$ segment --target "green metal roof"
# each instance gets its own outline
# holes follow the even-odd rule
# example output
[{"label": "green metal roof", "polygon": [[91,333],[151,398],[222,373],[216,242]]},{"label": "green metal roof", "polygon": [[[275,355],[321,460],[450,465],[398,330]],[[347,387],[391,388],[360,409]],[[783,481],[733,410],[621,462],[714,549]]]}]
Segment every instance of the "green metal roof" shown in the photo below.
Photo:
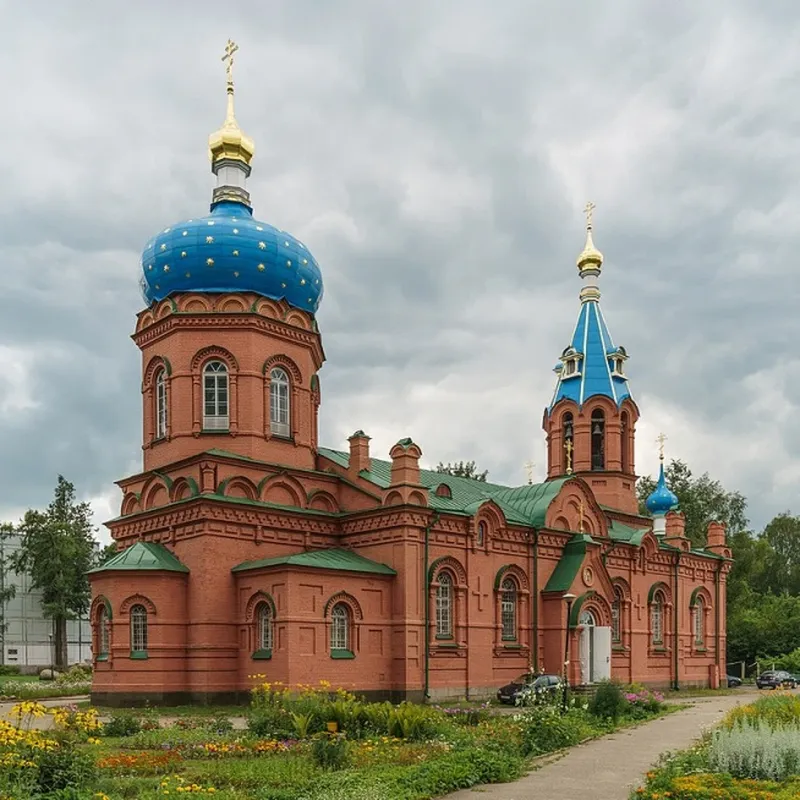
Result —
[{"label": "green metal roof", "polygon": [[396,571],[387,565],[373,561],[352,551],[338,548],[317,550],[276,557],[244,562],[232,568],[233,572],[287,565],[321,569],[368,573],[384,575],[397,575]]},{"label": "green metal roof", "polygon": [[[420,469],[420,484],[429,489],[429,506],[440,511],[473,515],[482,503],[492,499],[501,508],[509,522],[536,527],[543,526],[547,508],[568,477],[564,477],[541,484],[520,486],[516,488],[460,477],[425,469]],[[390,486],[391,462],[378,459],[371,458],[371,470],[361,470],[360,476],[383,489]],[[349,453],[320,447],[318,453],[346,470],[349,464]],[[448,498],[435,494],[435,489],[442,484],[447,484],[452,496]]]},{"label": "green metal roof", "polygon": [[608,528],[609,536],[612,540],[623,542],[638,546],[647,532],[647,529],[639,529],[624,524],[614,518],[610,519]]},{"label": "green metal roof", "polygon": [[566,545],[562,556],[544,588],[544,592],[564,592],[569,590],[583,563],[588,544],[592,543],[592,538],[587,534],[575,534]]},{"label": "green metal roof", "polygon": [[96,573],[115,570],[136,571],[154,571],[158,570],[184,573],[188,573],[189,569],[169,550],[163,545],[139,541],[114,556],[102,565],[89,571],[89,573]]}]

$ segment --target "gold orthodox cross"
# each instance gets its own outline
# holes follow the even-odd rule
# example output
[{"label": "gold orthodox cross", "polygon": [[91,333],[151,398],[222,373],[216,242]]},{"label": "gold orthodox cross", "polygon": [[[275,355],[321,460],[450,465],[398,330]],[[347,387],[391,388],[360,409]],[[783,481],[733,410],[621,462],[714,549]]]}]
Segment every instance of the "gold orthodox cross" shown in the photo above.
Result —
[{"label": "gold orthodox cross", "polygon": [[659,457],[662,462],[664,459],[664,444],[667,438],[663,432],[655,439],[659,446]]},{"label": "gold orthodox cross", "polygon": [[535,462],[529,461],[524,464],[524,468],[526,469],[528,481],[529,486],[533,484],[533,470],[535,466]]},{"label": "gold orthodox cross", "polygon": [[593,211],[596,207],[595,204],[590,201],[585,204],[584,211],[586,218],[586,226],[587,230],[592,230],[593,224]]},{"label": "gold orthodox cross", "polygon": [[233,78],[232,73],[234,61],[234,54],[240,47],[230,39],[227,42],[225,49],[225,53],[221,59],[223,62],[227,61],[226,70],[227,80],[229,84],[233,85]]},{"label": "gold orthodox cross", "polygon": [[571,439],[567,439],[564,446],[566,455],[566,474],[572,474],[572,457],[573,445]]}]

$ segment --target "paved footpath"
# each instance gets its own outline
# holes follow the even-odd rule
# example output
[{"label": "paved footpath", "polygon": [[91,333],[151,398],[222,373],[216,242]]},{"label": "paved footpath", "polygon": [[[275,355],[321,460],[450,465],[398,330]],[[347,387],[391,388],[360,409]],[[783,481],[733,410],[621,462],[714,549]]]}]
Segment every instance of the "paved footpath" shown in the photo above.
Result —
[{"label": "paved footpath", "polygon": [[713,698],[695,698],[690,708],[637,727],[617,732],[566,751],[562,756],[513,783],[482,786],[448,795],[443,800],[560,800],[628,800],[631,791],[641,785],[645,774],[664,752],[687,748],[708,728],[717,723],[734,706],[753,701],[759,695],[751,689]]}]

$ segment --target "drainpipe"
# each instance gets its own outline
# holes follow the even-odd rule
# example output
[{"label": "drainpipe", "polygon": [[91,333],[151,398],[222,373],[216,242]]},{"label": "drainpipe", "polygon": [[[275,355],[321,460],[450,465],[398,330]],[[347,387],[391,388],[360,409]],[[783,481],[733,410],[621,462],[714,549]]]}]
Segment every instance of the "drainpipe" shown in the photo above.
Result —
[{"label": "drainpipe", "polygon": [[424,531],[423,583],[424,589],[424,683],[424,698],[427,702],[430,698],[429,688],[430,674],[430,639],[429,635],[430,619],[430,591],[429,560],[429,542],[431,529],[438,521],[440,516],[438,511],[434,511]]},{"label": "drainpipe", "polygon": [[533,557],[532,579],[531,583],[532,587],[532,639],[531,646],[532,664],[534,671],[538,673],[539,666],[538,657],[539,627],[539,611],[538,606],[539,592],[538,569],[538,543],[539,533],[538,529],[534,529],[533,536]]},{"label": "drainpipe", "polygon": [[[714,605],[715,615],[715,658],[718,671],[718,679],[722,687],[722,680],[720,642],[720,626],[721,620],[720,607],[721,585],[721,575],[724,562],[720,561],[715,576],[715,601]],[[725,674],[728,673],[726,668]],[[725,685],[727,687],[727,679]]]},{"label": "drainpipe", "polygon": [[674,593],[673,614],[674,620],[673,624],[674,630],[674,644],[673,648],[674,654],[674,680],[673,689],[678,690],[679,686],[679,620],[681,608],[679,594],[679,566],[682,553],[678,552],[675,556],[674,567]]}]

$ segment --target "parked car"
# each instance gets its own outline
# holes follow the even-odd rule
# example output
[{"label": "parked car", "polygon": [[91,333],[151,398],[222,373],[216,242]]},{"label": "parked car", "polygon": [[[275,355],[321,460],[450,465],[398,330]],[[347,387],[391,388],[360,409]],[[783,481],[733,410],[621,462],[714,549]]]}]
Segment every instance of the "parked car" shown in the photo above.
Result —
[{"label": "parked car", "polygon": [[530,673],[525,673],[510,683],[500,688],[497,693],[497,698],[501,703],[510,704],[516,704],[517,700],[521,693],[532,690],[536,698],[558,692],[562,684],[560,676],[554,675],[537,675]]},{"label": "parked car", "polygon": [[796,688],[797,682],[791,674],[785,671],[777,670],[770,670],[761,673],[756,680],[757,689],[771,688],[769,689],[786,688]]},{"label": "parked car", "polygon": [[736,688],[742,685],[742,680],[738,677],[730,675],[726,675],[727,683],[728,688]]}]

